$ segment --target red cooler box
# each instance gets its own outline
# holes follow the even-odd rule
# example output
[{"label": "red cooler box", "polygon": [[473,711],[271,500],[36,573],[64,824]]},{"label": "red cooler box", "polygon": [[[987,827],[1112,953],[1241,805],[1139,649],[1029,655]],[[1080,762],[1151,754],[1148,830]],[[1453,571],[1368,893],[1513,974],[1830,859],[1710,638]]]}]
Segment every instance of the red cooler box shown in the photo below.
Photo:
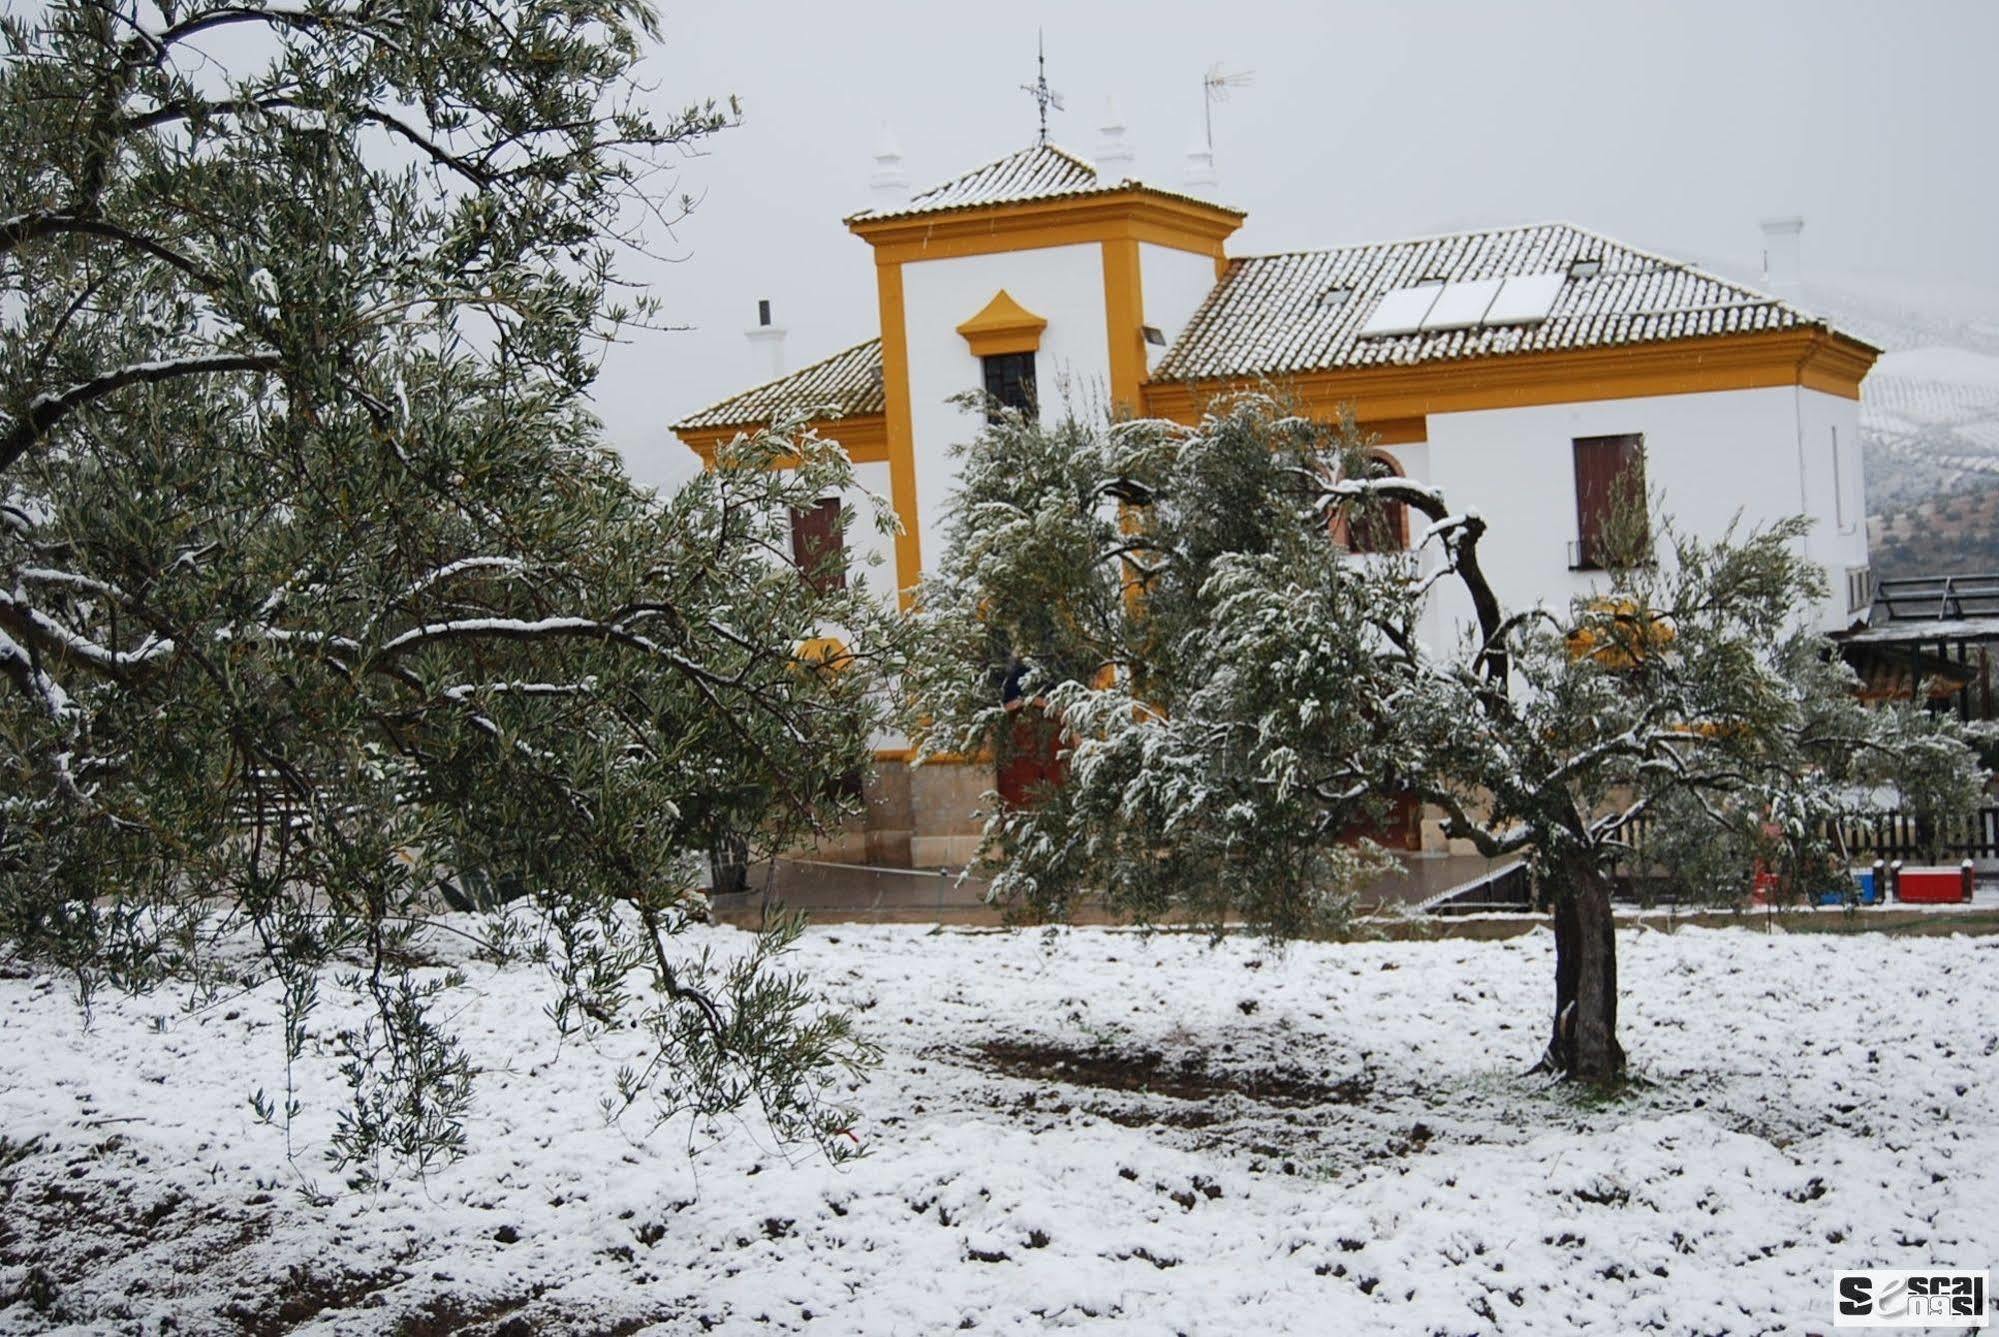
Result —
[{"label": "red cooler box", "polygon": [[1899,866],[1894,869],[1896,897],[1899,901],[1914,904],[1955,904],[1968,903],[1972,900],[1973,867],[1968,861],[1960,866]]}]

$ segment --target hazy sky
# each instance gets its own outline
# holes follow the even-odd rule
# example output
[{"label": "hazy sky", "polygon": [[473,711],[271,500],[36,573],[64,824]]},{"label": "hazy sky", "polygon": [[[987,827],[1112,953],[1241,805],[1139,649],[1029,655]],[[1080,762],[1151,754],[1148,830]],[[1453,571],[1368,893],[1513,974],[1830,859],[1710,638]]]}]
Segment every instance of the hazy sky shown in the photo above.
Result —
[{"label": "hazy sky", "polygon": [[678,181],[700,207],[656,248],[675,260],[635,265],[687,332],[640,332],[608,357],[596,396],[613,438],[643,482],[670,481],[693,467],[665,424],[756,379],[743,332],[761,296],[773,300],[792,368],[877,333],[871,253],[839,220],[862,206],[879,126],[890,124],[918,189],[1032,142],[1035,108],[1018,86],[1033,77],[1036,27],[1046,31],[1049,78],[1068,106],[1051,116],[1051,140],[1090,157],[1108,96],[1117,97],[1139,155],[1135,175],[1176,188],[1201,115],[1200,77],[1215,62],[1255,76],[1215,112],[1220,198],[1250,212],[1232,255],[1561,217],[1679,257],[1755,257],[1761,216],[1803,213],[1805,277],[1864,274],[1999,292],[1999,119],[1990,89],[1999,41],[1999,3],[1832,2],[1474,3],[1055,3],[975,3],[664,4],[665,39],[647,66],[662,107],[733,92],[744,101],[744,124],[709,140]]}]

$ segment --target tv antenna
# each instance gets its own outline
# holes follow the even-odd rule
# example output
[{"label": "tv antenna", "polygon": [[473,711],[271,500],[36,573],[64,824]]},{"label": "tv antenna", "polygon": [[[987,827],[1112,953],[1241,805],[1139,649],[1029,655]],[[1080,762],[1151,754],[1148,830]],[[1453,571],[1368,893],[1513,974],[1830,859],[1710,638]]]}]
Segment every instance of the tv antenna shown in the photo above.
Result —
[{"label": "tv antenna", "polygon": [[1065,110],[1062,97],[1049,86],[1045,71],[1045,45],[1042,32],[1037,29],[1037,78],[1033,83],[1020,85],[1021,90],[1028,92],[1037,104],[1039,113],[1039,132],[1038,143],[1045,146],[1048,141],[1048,112],[1051,107],[1057,110]]},{"label": "tv antenna", "polygon": [[1212,111],[1215,103],[1227,101],[1231,89],[1247,86],[1253,82],[1254,72],[1249,70],[1231,73],[1224,70],[1223,64],[1217,63],[1209,68],[1203,77],[1204,103],[1204,127],[1207,149],[1213,154]]}]

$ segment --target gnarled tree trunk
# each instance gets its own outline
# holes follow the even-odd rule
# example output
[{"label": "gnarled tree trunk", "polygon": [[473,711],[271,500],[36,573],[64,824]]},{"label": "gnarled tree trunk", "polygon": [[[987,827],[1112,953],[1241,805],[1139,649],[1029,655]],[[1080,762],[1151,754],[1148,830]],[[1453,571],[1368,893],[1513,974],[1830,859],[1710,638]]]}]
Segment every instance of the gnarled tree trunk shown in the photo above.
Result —
[{"label": "gnarled tree trunk", "polygon": [[1602,869],[1588,856],[1569,856],[1558,866],[1553,911],[1556,946],[1556,996],[1550,1043],[1540,1067],[1577,1079],[1608,1086],[1622,1079],[1626,1057],[1616,1037],[1617,993],[1616,953],[1609,881]]}]

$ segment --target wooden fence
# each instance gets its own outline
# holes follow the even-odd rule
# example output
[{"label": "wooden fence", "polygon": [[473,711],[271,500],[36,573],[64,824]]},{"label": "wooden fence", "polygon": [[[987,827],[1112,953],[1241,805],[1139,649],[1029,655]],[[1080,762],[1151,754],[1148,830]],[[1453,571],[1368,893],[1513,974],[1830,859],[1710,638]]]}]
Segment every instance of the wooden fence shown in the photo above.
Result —
[{"label": "wooden fence", "polygon": [[1999,804],[1988,804],[1964,819],[1945,823],[1940,829],[1899,811],[1851,816],[1839,824],[1855,866],[1881,859],[1887,861],[1956,863],[1968,858],[1977,861],[1999,861]]}]

